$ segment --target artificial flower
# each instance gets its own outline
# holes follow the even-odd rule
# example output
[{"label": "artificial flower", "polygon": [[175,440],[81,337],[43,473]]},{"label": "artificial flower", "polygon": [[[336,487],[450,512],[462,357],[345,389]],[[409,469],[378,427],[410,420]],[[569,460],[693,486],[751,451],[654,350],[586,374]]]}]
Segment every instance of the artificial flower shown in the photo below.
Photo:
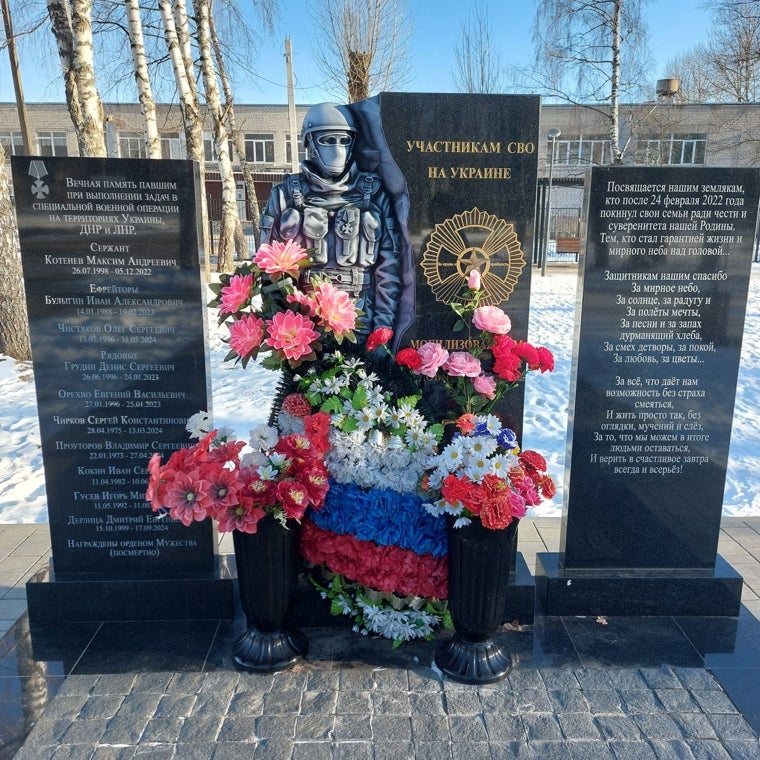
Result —
[{"label": "artificial flower", "polygon": [[393,335],[393,330],[386,327],[382,327],[376,329],[369,335],[365,344],[367,351],[372,351],[381,346],[384,346],[390,340]]},{"label": "artificial flower", "polygon": [[277,312],[266,324],[269,333],[265,343],[279,352],[289,361],[298,361],[305,357],[314,355],[311,343],[319,337],[319,333],[314,329],[315,325],[309,318],[297,313],[289,311]]},{"label": "artificial flower", "polygon": [[439,368],[445,364],[449,357],[449,352],[436,342],[426,342],[420,346],[417,350],[420,360],[420,364],[419,368],[415,370],[416,373],[431,378],[435,376]]},{"label": "artificial flower", "polygon": [[509,317],[501,308],[494,306],[482,306],[475,309],[473,313],[472,320],[473,326],[482,331],[486,331],[495,335],[503,335],[509,333],[511,329],[511,321]]},{"label": "artificial flower", "polygon": [[263,320],[256,316],[251,314],[246,314],[238,320],[232,323],[229,328],[230,336],[229,343],[231,348],[239,357],[244,358],[248,357],[257,349],[261,346],[265,336],[265,325]]},{"label": "artificial flower", "polygon": [[234,314],[247,305],[251,296],[253,287],[253,274],[238,274],[232,276],[226,286],[221,289],[219,300],[220,304],[219,308],[220,314]]},{"label": "artificial flower", "polygon": [[450,353],[442,368],[447,374],[453,377],[464,377],[477,378],[482,372],[480,361],[469,352],[460,351]]},{"label": "artificial flower", "polygon": [[254,257],[254,261],[259,268],[268,274],[275,276],[287,275],[297,278],[301,265],[308,260],[308,253],[296,242],[289,240],[285,242],[275,241],[269,244],[262,244]]}]

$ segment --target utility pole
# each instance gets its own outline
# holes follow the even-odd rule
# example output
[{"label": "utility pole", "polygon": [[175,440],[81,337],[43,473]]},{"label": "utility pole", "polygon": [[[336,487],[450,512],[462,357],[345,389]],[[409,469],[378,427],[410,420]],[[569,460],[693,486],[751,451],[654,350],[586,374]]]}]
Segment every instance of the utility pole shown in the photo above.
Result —
[{"label": "utility pole", "polygon": [[298,133],[296,121],[296,112],[294,90],[292,58],[292,50],[290,38],[285,38],[285,53],[287,77],[287,87],[288,109],[291,152],[291,169],[293,173],[298,173],[299,169],[298,148]]},{"label": "utility pole", "polygon": [[10,67],[13,81],[20,127],[21,129],[24,155],[32,155],[32,139],[29,127],[21,80],[20,71],[8,0],[0,0],[10,61]]}]

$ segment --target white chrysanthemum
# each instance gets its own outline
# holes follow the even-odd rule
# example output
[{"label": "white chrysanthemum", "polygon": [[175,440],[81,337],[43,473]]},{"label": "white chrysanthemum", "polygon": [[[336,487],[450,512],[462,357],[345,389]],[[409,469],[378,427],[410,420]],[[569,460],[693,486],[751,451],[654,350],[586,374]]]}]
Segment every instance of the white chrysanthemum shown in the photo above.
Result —
[{"label": "white chrysanthemum", "polygon": [[324,393],[332,395],[338,395],[343,387],[346,387],[347,381],[339,376],[336,376],[331,378],[327,378],[324,383]]},{"label": "white chrysanthemum", "polygon": [[491,471],[490,461],[484,458],[472,459],[463,470],[463,474],[473,481],[479,483],[482,481],[485,475],[490,473]]},{"label": "white chrysanthemum", "polygon": [[398,417],[402,425],[403,424],[410,424],[415,418],[416,409],[410,403],[405,403],[398,406]]},{"label": "white chrysanthemum", "polygon": [[454,523],[454,528],[458,528],[465,527],[471,523],[470,519],[462,516],[457,519]]},{"label": "white chrysanthemum", "polygon": [[397,428],[403,425],[401,412],[398,408],[394,406],[389,409],[388,418],[388,423],[392,428]]},{"label": "white chrysanthemum", "polygon": [[379,424],[385,424],[388,419],[388,412],[389,410],[387,405],[383,400],[370,402],[370,409],[376,422]]},{"label": "white chrysanthemum", "polygon": [[491,437],[481,436],[477,436],[472,438],[467,438],[469,451],[473,456],[486,458],[492,455],[496,450],[498,446],[496,439]]},{"label": "white chrysanthemum", "polygon": [[440,454],[438,467],[447,469],[448,472],[454,472],[462,463],[465,452],[464,438],[460,437],[451,441]]},{"label": "white chrysanthemum", "polygon": [[266,424],[262,424],[257,426],[249,431],[249,444],[251,448],[264,450],[269,449],[276,445],[279,437],[279,433],[277,429]]},{"label": "white chrysanthemum", "polygon": [[355,410],[353,416],[356,420],[359,426],[359,429],[366,432],[374,427],[375,419],[372,409],[366,406],[359,410]]},{"label": "white chrysanthemum", "polygon": [[199,411],[187,419],[186,429],[191,438],[201,439],[211,431],[212,427],[211,415],[205,411]]}]

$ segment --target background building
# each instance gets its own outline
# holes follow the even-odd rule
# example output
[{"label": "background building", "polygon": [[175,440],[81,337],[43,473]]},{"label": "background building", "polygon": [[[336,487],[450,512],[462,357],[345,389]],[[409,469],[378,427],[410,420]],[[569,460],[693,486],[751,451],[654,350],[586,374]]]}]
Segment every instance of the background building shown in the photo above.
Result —
[{"label": "background building", "polygon": [[[626,164],[733,167],[760,167],[760,103],[688,104],[668,97],[649,103],[621,105],[619,117]],[[549,256],[575,258],[583,232],[583,181],[590,166],[611,164],[609,106],[542,105],[540,135],[559,130],[557,138],[541,140],[536,218],[540,221],[536,240],[548,240]],[[287,105],[236,105],[236,117],[244,137],[245,157],[255,175],[257,200],[263,206],[273,185],[292,170],[294,143],[300,160],[304,157],[299,138],[291,139]],[[76,136],[65,104],[27,104],[28,117],[37,155],[78,156]],[[112,157],[137,158],[145,156],[141,110],[139,104],[105,104],[108,152]],[[185,143],[179,106],[158,104],[157,113],[163,158],[186,158]],[[210,225],[220,218],[221,181],[215,165],[210,119],[205,133],[206,181]],[[0,140],[7,156],[22,152],[22,139],[15,103],[0,103]],[[237,182],[242,217],[245,213],[245,190],[241,174]],[[309,105],[296,107],[296,122],[298,131]],[[546,233],[546,207],[549,200],[548,239]],[[552,194],[547,194],[551,162]],[[240,162],[231,146],[235,164]],[[549,161],[553,144],[553,162]]]}]

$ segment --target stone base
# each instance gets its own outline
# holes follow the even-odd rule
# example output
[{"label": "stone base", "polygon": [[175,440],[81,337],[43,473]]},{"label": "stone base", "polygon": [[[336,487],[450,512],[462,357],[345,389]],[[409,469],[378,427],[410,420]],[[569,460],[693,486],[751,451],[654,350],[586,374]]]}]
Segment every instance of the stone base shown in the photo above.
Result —
[{"label": "stone base", "polygon": [[739,614],[743,581],[741,576],[721,557],[717,556],[714,570],[668,569],[569,569],[559,568],[559,553],[540,553],[536,560],[536,599],[544,614],[554,616],[701,616],[735,617]]},{"label": "stone base", "polygon": [[186,578],[69,580],[42,579],[39,575],[26,583],[27,605],[30,624],[57,622],[91,621],[183,620],[228,619],[234,618],[234,579],[218,577],[210,573]]}]

